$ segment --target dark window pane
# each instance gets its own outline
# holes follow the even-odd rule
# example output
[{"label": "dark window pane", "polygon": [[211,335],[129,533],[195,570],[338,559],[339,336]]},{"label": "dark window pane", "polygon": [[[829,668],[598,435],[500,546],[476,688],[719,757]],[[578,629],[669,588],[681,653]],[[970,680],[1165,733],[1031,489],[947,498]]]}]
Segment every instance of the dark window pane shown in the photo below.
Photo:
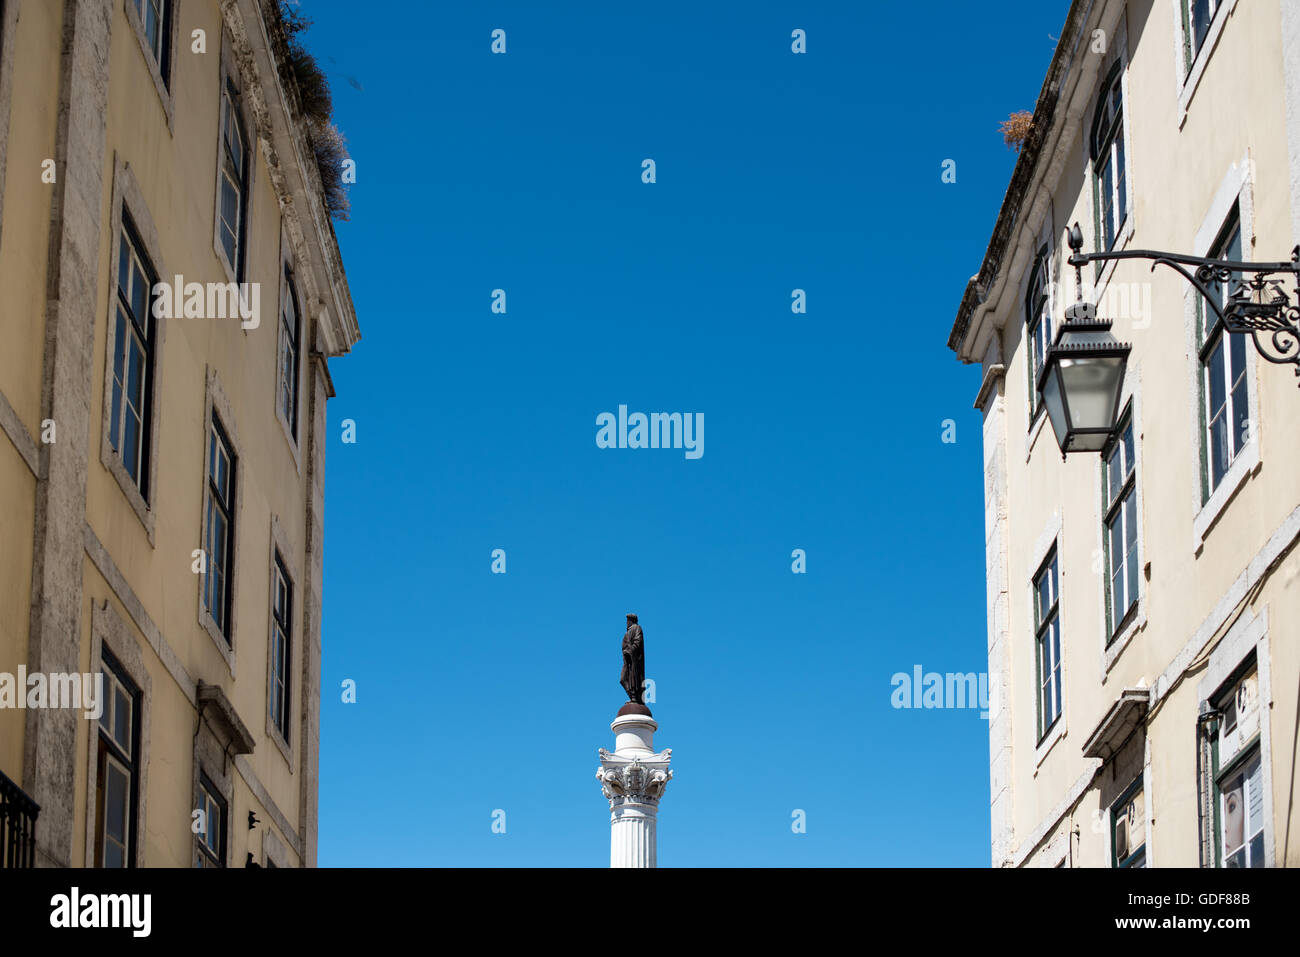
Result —
[{"label": "dark window pane", "polygon": [[1225,400],[1225,365],[1226,357],[1222,336],[1214,347],[1207,362],[1209,407],[1211,417],[1216,416],[1224,406]]},{"label": "dark window pane", "polygon": [[123,446],[121,452],[124,467],[133,480],[138,483],[139,479],[138,471],[139,447],[140,438],[137,418],[127,412],[124,422]]},{"label": "dark window pane", "polygon": [[133,317],[138,324],[144,329],[147,321],[148,307],[150,288],[138,262],[133,266],[133,273],[131,295],[131,306]]},{"label": "dark window pane", "polygon": [[130,282],[130,264],[129,247],[125,233],[123,233],[119,249],[118,284],[124,295],[128,293]]},{"label": "dark window pane", "polygon": [[1193,22],[1193,51],[1200,51],[1208,31],[1211,18],[1210,9],[1210,0],[1194,0],[1192,16]]},{"label": "dark window pane", "polygon": [[1125,146],[1122,122],[1118,129],[1115,142],[1116,157],[1116,171],[1115,222],[1117,226],[1124,221],[1127,209],[1127,202],[1125,182]]},{"label": "dark window pane", "polygon": [[1245,381],[1243,380],[1238,383],[1233,392],[1233,404],[1235,424],[1235,432],[1233,438],[1233,456],[1248,442],[1250,426],[1249,419],[1249,406]]},{"label": "dark window pane", "polygon": [[157,16],[157,12],[152,3],[146,3],[145,32],[148,43],[151,51],[156,53],[158,41],[159,25]]},{"label": "dark window pane", "polygon": [[109,838],[120,843],[125,843],[126,834],[125,827],[128,796],[128,779],[115,764],[108,762],[106,766],[107,777],[106,788],[105,829]]},{"label": "dark window pane", "polygon": [[113,735],[114,739],[127,755],[131,755],[130,725],[132,702],[125,690],[119,685],[115,691],[114,722]]},{"label": "dark window pane", "polygon": [[115,450],[119,450],[120,427],[123,398],[124,370],[124,359],[126,348],[126,333],[125,316],[119,307],[117,315],[114,350],[114,377],[112,391],[112,402],[110,428],[110,445]]},{"label": "dark window pane", "polygon": [[1110,249],[1113,245],[1115,236],[1112,216],[1113,194],[1114,183],[1113,178],[1113,166],[1112,161],[1108,159],[1102,171],[1101,194],[1101,212],[1106,248]]}]

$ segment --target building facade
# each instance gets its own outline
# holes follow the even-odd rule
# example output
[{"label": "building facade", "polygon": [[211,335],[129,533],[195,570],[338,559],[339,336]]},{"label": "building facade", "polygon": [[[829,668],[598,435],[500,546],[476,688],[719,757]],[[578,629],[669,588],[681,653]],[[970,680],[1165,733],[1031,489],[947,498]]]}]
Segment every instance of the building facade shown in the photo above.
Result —
[{"label": "building facade", "polygon": [[[948,342],[960,360],[983,369],[976,404],[983,417],[989,672],[1000,701],[990,719],[992,861],[995,866],[1279,866],[1300,864],[1300,808],[1294,807],[1300,654],[1300,469],[1294,436],[1300,424],[1300,391],[1289,367],[1265,362],[1248,337],[1224,332],[1193,287],[1172,270],[1139,259],[1086,266],[1079,291],[1065,236],[1079,222],[1086,252],[1153,249],[1240,261],[1287,262],[1300,239],[1300,5],[1288,0],[1073,0],[980,271],[969,282]],[[1102,454],[1061,455],[1034,383],[1066,308],[1080,293],[1114,324],[1115,338],[1132,344],[1115,436]]]},{"label": "building facade", "polygon": [[316,856],[323,508],[326,401],[333,393],[326,359],[348,352],[360,335],[290,59],[284,21],[274,0],[0,0],[0,532],[0,854],[9,862],[53,866],[313,866]]}]

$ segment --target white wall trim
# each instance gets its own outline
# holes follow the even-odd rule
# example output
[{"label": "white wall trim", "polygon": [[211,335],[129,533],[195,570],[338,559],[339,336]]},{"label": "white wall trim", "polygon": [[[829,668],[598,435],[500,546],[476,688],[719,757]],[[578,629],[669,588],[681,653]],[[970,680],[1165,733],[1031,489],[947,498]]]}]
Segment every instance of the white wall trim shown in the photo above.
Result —
[{"label": "white wall trim", "polygon": [[1014,866],[1019,867],[1023,864],[1048,834],[1079,801],[1091,785],[1103,763],[1099,758],[1085,759],[1085,769],[1075,781],[1065,795],[1048,813],[1017,850],[1013,862]]},{"label": "white wall trim", "polygon": [[1273,565],[1300,537],[1300,506],[1298,506],[1277,529],[1219,600],[1214,608],[1152,686],[1150,706],[1152,710],[1176,688],[1187,669],[1201,654],[1209,643]]}]

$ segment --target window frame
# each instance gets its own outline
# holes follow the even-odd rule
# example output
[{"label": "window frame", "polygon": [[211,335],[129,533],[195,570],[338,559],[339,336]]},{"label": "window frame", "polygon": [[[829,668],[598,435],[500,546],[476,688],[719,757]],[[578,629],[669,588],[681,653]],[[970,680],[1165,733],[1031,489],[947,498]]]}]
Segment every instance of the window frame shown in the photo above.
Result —
[{"label": "window frame", "polygon": [[[170,64],[172,56],[172,48],[170,30],[174,9],[173,0],[128,0],[129,4],[134,7],[143,29],[146,52],[152,56],[165,85],[170,86]],[[155,44],[150,45],[148,35],[148,22],[146,18],[146,8],[151,8],[156,4],[158,9],[156,17],[157,34]]]},{"label": "window frame", "polygon": [[[1038,374],[1049,350],[1055,333],[1053,311],[1052,285],[1050,279],[1051,261],[1051,246],[1044,243],[1037,252],[1030,272],[1023,303],[1026,327],[1029,406],[1030,411],[1029,420],[1031,429],[1044,407],[1040,400],[1037,386]],[[1042,342],[1042,355],[1039,354],[1040,342],[1039,330],[1046,324],[1046,335]]]},{"label": "window frame", "polygon": [[[258,135],[256,121],[244,92],[241,69],[229,30],[223,28],[221,36],[220,71],[215,106],[217,113],[214,178],[213,248],[229,282],[243,282],[246,278],[253,235],[248,226],[256,177]],[[233,261],[226,251],[223,234],[223,192],[227,177],[227,124],[233,119],[237,124],[237,130],[242,142],[243,161],[240,169],[241,175],[240,191],[237,203],[238,229],[234,231],[235,255]]]},{"label": "window frame", "polygon": [[[233,645],[233,630],[231,626],[233,611],[234,542],[236,537],[238,461],[237,453],[217,411],[213,410],[209,417],[205,446],[208,450],[208,466],[205,471],[204,540],[205,565],[202,586],[203,609],[210,617],[218,632],[228,645]],[[214,506],[226,524],[222,566],[221,619],[213,613],[213,597],[210,583],[214,565],[213,556],[214,533],[213,512]],[[221,452],[225,453],[228,476],[227,489],[223,494],[214,475],[214,464]]]},{"label": "window frame", "polygon": [[[1229,332],[1216,315],[1212,318],[1203,295],[1194,291],[1193,298],[1198,397],[1201,506],[1205,505],[1226,480],[1241,453],[1250,446],[1252,438],[1242,439],[1232,424],[1237,420],[1236,392],[1239,386],[1246,404],[1247,425],[1255,421],[1250,382],[1251,367],[1243,335]],[[1222,414],[1228,426],[1227,438],[1231,445],[1231,451],[1217,482],[1213,476],[1213,422],[1218,418],[1209,407],[1213,394],[1210,388],[1213,355],[1223,346],[1224,370]],[[1223,258],[1236,238],[1238,262],[1244,254],[1244,226],[1240,199],[1234,202],[1206,254],[1207,258]],[[1232,280],[1222,285],[1225,305],[1231,293]],[[1241,369],[1234,370],[1234,352],[1240,352]]]},{"label": "window frame", "polygon": [[[220,105],[217,176],[217,206],[216,239],[221,254],[234,282],[243,282],[247,263],[247,227],[251,153],[242,107],[242,98],[233,83],[228,79],[223,83]],[[235,221],[228,230],[223,200],[226,186],[229,182],[235,193]],[[230,147],[232,120],[239,147],[239,156],[235,158]],[[232,257],[225,238],[229,232],[234,248]]]},{"label": "window frame", "polygon": [[[1147,864],[1147,844],[1145,828],[1148,812],[1146,802],[1144,774],[1140,773],[1117,800],[1112,803],[1109,810],[1111,841],[1111,868],[1116,869],[1146,868]],[[1117,811],[1129,804],[1138,792],[1142,792],[1142,799],[1144,830],[1142,842],[1136,849],[1131,849],[1122,861],[1118,857],[1118,843],[1116,839],[1117,823]]]},{"label": "window frame", "polygon": [[[1128,102],[1125,80],[1127,61],[1121,56],[1113,64],[1099,88],[1089,139],[1094,216],[1095,249],[1110,252],[1122,241],[1131,211],[1131,185],[1126,118]],[[1107,209],[1112,215],[1119,211],[1112,222],[1103,222],[1102,188],[1105,168],[1113,162],[1115,167],[1111,177],[1111,195]],[[1095,266],[1096,275],[1100,276],[1105,264],[1099,260]],[[1108,237],[1108,228],[1114,231]],[[1118,106],[1113,100],[1118,97]]]},{"label": "window frame", "polygon": [[[302,375],[302,342],[303,316],[293,269],[286,261],[283,273],[283,289],[277,327],[277,369],[275,402],[277,415],[285,427],[292,446],[296,449],[299,444],[299,424],[301,417]],[[293,328],[288,330],[286,320],[286,307],[293,312]],[[283,401],[287,391],[289,408],[285,409]],[[286,373],[291,374],[291,381],[286,381]]]},{"label": "window frame", "polygon": [[[1214,745],[1216,767],[1213,777],[1214,840],[1215,868],[1227,869],[1227,850],[1224,844],[1223,828],[1225,824],[1223,806],[1228,793],[1224,785],[1241,776],[1243,789],[1243,841],[1239,850],[1245,850],[1248,862],[1253,860],[1252,845],[1255,836],[1249,832],[1249,800],[1245,793],[1251,777],[1250,771],[1254,765],[1259,764],[1259,788],[1265,789],[1264,760],[1260,739],[1257,734],[1222,768],[1217,768],[1218,750],[1217,735]],[[1263,845],[1262,852],[1263,860],[1260,864],[1246,863],[1245,869],[1268,866],[1268,803],[1266,795],[1261,795],[1261,821],[1257,835]]]},{"label": "window frame", "polygon": [[[137,867],[139,788],[140,778],[141,732],[144,694],[117,659],[107,648],[101,645],[98,672],[104,675],[103,712],[95,723],[96,733],[93,757],[96,769],[95,787],[93,867],[104,868],[108,839],[106,812],[107,790],[107,762],[112,761],[124,772],[129,782],[125,812],[126,840],[123,848],[124,868]],[[111,730],[116,717],[117,691],[119,687],[128,701],[129,715],[128,737],[131,751],[129,755]],[[109,728],[104,728],[106,716]]]},{"label": "window frame", "polygon": [[[205,819],[205,826],[202,834],[194,833],[195,857],[193,866],[197,868],[223,868],[227,867],[228,845],[229,806],[225,796],[204,771],[200,770],[195,810],[203,810]],[[219,825],[216,835],[219,845],[217,849],[212,848],[207,837],[212,831],[212,807],[218,810]]]},{"label": "window frame", "polygon": [[113,446],[111,439],[115,421],[114,413],[115,355],[125,353],[117,332],[117,319],[122,300],[118,292],[122,242],[125,237],[131,244],[135,255],[149,272],[147,278],[150,284],[157,282],[157,277],[169,275],[157,231],[134,173],[118,154],[114,159],[109,282],[112,287],[102,306],[106,329],[100,414],[100,463],[112,476],[143,527],[151,547],[155,544],[156,516],[153,506],[156,495],[162,420],[165,414],[161,400],[160,377],[163,373],[168,315],[155,315],[151,305],[148,309],[150,345],[145,365],[147,428],[142,430],[142,447],[148,451],[137,478],[128,471],[123,456]]},{"label": "window frame", "polygon": [[175,54],[178,37],[179,12],[177,7],[182,0],[156,0],[159,10],[155,41],[150,42],[146,20],[146,8],[153,6],[155,0],[122,0],[125,17],[137,39],[140,50],[153,83],[165,116],[169,132],[174,132],[175,105],[172,91]]},{"label": "window frame", "polygon": [[[268,689],[269,720],[273,729],[288,747],[292,731],[292,706],[294,583],[279,549],[273,546],[271,609],[272,625],[270,639],[272,644],[271,651],[270,685]],[[285,609],[279,609],[279,589],[282,583],[285,591]],[[276,713],[277,692],[277,680],[281,689],[279,720]],[[276,670],[277,650],[281,673]]]},{"label": "window frame", "polygon": [[[1244,630],[1244,652],[1228,672],[1212,655],[1210,663],[1211,673],[1219,667],[1218,687],[1206,700],[1215,719],[1201,730],[1208,745],[1210,766],[1209,771],[1212,868],[1225,868],[1226,849],[1223,844],[1223,817],[1224,785],[1239,774],[1247,772],[1255,761],[1260,762],[1260,786],[1263,791],[1261,832],[1264,860],[1260,866],[1267,867],[1272,847],[1271,822],[1272,800],[1269,790],[1271,779],[1267,762],[1269,740],[1267,731],[1269,688],[1266,639],[1257,639],[1256,634],[1267,631],[1266,622],[1255,618]],[[1252,676],[1255,680],[1255,728],[1224,761],[1222,747],[1231,731],[1227,726],[1230,701],[1234,706],[1239,690]],[[1221,643],[1222,653],[1230,653],[1239,625]],[[1243,844],[1249,856],[1250,836],[1247,832]],[[1248,815],[1244,827],[1249,828]]]},{"label": "window frame", "polygon": [[[1141,534],[1137,487],[1137,433],[1132,401],[1119,416],[1114,436],[1103,451],[1101,462],[1103,582],[1107,635],[1104,649],[1110,649],[1137,612],[1141,595]],[[1133,532],[1134,565],[1129,569],[1127,551],[1123,557],[1126,588],[1131,571],[1133,580],[1132,593],[1127,595],[1123,610],[1116,607],[1112,575],[1111,530],[1116,519],[1122,523],[1122,542],[1128,542],[1128,523],[1131,517]],[[1110,472],[1111,456],[1118,450],[1123,458],[1124,475],[1118,489],[1113,492]],[[1125,443],[1126,435],[1132,438]]]},{"label": "window frame", "polygon": [[231,516],[228,558],[231,570],[227,578],[229,601],[231,611],[227,628],[223,630],[208,611],[205,593],[206,575],[196,574],[196,603],[198,624],[208,633],[216,650],[226,660],[232,680],[236,675],[236,661],[239,644],[239,616],[232,613],[240,602],[240,558],[244,536],[241,524],[243,489],[241,473],[243,458],[234,411],[214,367],[209,364],[206,368],[206,388],[202,437],[198,444],[198,475],[193,477],[202,482],[202,491],[198,498],[197,524],[200,531],[200,546],[208,562],[209,524],[209,480],[212,420],[218,420],[223,430],[226,447],[232,458]]},{"label": "window frame", "polygon": [[1198,42],[1194,42],[1197,27],[1192,8],[1198,0],[1180,0],[1184,69],[1182,79],[1186,82],[1191,76],[1198,60],[1205,49],[1212,46],[1214,39],[1213,30],[1216,19],[1226,10],[1235,5],[1235,0],[1205,0],[1211,7],[1204,25],[1204,31]]},{"label": "window frame", "polygon": [[[153,290],[158,281],[158,274],[145,249],[144,244],[129,212],[124,210],[115,250],[115,276],[112,317],[113,331],[108,366],[110,403],[109,410],[108,445],[147,506],[152,500],[153,421],[158,337],[158,320],[154,313],[155,298]],[[125,438],[126,417],[129,413],[127,390],[131,347],[139,342],[143,382],[141,388],[137,453],[135,463],[128,463],[121,445]],[[136,275],[142,275],[146,284],[144,329],[131,301]],[[127,265],[130,289],[124,290],[122,284],[122,260],[125,253],[128,260]],[[126,323],[120,320],[125,311]],[[121,331],[127,334],[119,341]]]},{"label": "window frame", "polygon": [[[1063,701],[1064,691],[1060,604],[1060,574],[1057,545],[1053,544],[1031,580],[1035,645],[1036,705],[1038,734],[1037,743],[1040,747],[1064,715]],[[1044,691],[1055,676],[1055,710],[1049,722],[1045,711]],[[1050,581],[1051,604],[1045,611],[1042,606],[1039,583],[1046,578]],[[1044,677],[1044,652],[1045,646],[1054,652],[1051,668],[1046,681]],[[1054,639],[1055,647],[1051,648],[1044,638]]]}]

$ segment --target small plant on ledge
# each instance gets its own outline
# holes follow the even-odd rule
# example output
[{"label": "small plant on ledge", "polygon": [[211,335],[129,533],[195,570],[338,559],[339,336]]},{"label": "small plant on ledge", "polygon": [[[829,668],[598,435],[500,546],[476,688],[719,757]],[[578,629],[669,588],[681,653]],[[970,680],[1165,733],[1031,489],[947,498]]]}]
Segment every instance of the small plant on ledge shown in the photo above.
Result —
[{"label": "small plant on ledge", "polygon": [[1014,148],[1018,154],[1022,149],[1032,130],[1033,113],[1025,111],[1012,112],[1009,118],[1000,124],[1000,131],[1008,148]]},{"label": "small plant on ledge", "polygon": [[346,139],[332,120],[332,96],[328,80],[312,53],[306,49],[301,36],[313,22],[288,4],[281,1],[280,9],[288,45],[289,61],[297,87],[328,210],[334,218],[345,221],[349,218],[350,202],[342,177],[343,162],[348,158]]}]

